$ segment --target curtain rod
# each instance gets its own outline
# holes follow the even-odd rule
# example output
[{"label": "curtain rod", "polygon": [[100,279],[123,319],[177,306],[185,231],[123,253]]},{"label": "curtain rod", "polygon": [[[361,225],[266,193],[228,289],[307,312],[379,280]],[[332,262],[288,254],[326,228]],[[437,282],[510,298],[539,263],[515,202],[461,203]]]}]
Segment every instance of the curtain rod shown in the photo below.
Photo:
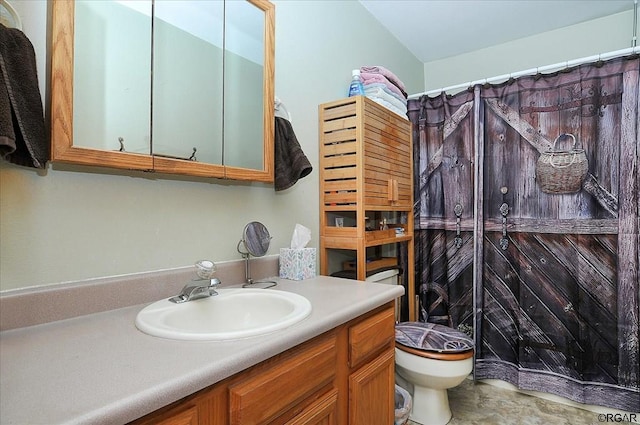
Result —
[{"label": "curtain rod", "polygon": [[636,46],[628,48],[567,61],[545,66],[533,68],[516,72],[478,80],[472,81],[415,94],[409,95],[408,99],[418,98],[424,95],[431,95],[458,89],[465,89],[479,84],[503,82],[513,78],[530,75],[535,75],[539,73],[562,70],[574,66],[586,63],[594,62],[630,55],[636,53],[640,53],[640,46]]}]

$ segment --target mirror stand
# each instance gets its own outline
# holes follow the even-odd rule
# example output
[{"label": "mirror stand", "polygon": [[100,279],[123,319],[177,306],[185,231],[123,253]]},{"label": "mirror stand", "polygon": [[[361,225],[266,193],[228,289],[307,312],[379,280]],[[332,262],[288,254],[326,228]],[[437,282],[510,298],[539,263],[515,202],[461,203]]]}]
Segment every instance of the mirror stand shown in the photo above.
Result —
[{"label": "mirror stand", "polygon": [[244,252],[240,250],[240,246],[243,242],[243,239],[238,243],[237,250],[242,256],[245,261],[245,282],[242,286],[243,288],[252,287],[259,287],[264,289],[272,287],[277,285],[276,281],[262,280],[254,281],[251,277],[250,265],[250,261],[251,254],[248,252]]},{"label": "mirror stand", "polygon": [[[265,255],[269,247],[271,237],[263,224],[258,222],[251,222],[244,227],[243,237],[238,243],[237,250],[245,261],[245,282],[242,286],[243,288],[250,287],[258,287],[266,289],[277,285],[276,281],[264,280],[255,281],[251,278],[250,263],[250,256],[260,257]],[[241,245],[243,245],[245,250],[241,250]]]}]

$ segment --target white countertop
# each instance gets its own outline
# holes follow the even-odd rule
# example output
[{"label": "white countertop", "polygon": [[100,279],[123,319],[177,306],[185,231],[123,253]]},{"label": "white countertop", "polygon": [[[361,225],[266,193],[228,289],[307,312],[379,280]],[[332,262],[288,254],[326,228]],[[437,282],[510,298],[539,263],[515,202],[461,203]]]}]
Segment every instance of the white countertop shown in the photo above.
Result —
[{"label": "white countertop", "polygon": [[268,290],[285,290],[303,295],[311,302],[313,310],[309,317],[287,329],[267,335],[225,342],[206,342],[178,341],[153,337],[140,332],[134,325],[136,315],[146,304],[123,308],[44,324],[0,332],[0,423],[24,425],[75,423],[80,424],[124,424],[200,390],[367,312],[402,295],[403,287],[319,276],[299,282],[277,279],[279,285]]}]

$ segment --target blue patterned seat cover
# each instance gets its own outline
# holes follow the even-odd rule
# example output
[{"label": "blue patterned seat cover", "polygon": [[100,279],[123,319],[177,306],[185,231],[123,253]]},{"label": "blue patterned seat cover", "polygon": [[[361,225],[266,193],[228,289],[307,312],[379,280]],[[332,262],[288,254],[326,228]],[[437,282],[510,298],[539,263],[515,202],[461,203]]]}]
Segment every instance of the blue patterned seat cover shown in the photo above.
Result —
[{"label": "blue patterned seat cover", "polygon": [[403,322],[397,324],[395,328],[395,337],[397,342],[405,346],[421,350],[448,353],[457,353],[467,351],[473,349],[473,341],[465,333],[446,326],[431,323],[415,322]]}]

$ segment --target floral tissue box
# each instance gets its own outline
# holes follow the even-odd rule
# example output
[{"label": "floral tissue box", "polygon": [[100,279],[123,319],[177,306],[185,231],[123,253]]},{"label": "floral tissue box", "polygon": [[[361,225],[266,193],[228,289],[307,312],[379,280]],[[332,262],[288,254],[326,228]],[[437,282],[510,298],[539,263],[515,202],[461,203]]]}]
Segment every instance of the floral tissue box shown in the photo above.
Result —
[{"label": "floral tissue box", "polygon": [[302,280],[312,278],[316,276],[316,248],[310,248],[294,249],[288,248],[280,248],[279,267],[279,277],[281,278],[293,280]]}]

